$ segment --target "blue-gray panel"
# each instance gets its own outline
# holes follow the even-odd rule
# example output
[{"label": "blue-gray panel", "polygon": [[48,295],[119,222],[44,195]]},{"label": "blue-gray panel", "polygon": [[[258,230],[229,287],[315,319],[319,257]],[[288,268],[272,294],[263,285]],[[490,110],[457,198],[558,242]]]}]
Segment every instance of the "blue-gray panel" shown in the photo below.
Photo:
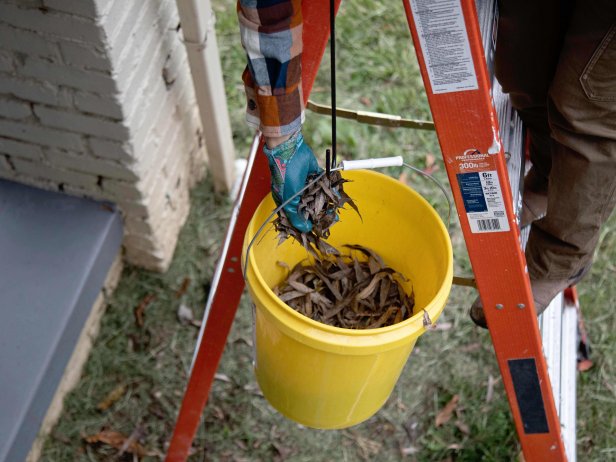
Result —
[{"label": "blue-gray panel", "polygon": [[94,302],[102,287],[108,271],[119,250],[122,239],[122,225],[119,213],[108,205],[33,188],[0,179],[0,461],[17,461],[25,458],[35,437]]}]

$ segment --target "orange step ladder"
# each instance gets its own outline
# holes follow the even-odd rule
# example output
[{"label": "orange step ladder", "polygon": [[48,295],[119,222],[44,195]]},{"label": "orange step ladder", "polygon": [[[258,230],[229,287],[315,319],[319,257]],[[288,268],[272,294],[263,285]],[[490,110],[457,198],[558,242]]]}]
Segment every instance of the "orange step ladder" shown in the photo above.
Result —
[{"label": "orange step ladder", "polygon": [[[574,302],[560,296],[541,318],[541,328],[535,315],[532,297],[516,215],[522,166],[513,162],[515,179],[510,186],[504,145],[515,145],[520,153],[521,126],[510,109],[502,104],[506,99],[491,76],[492,33],[496,14],[493,0],[445,0],[403,0],[444,160],[478,288],[484,303],[496,356],[526,462],[575,461],[575,342],[560,340],[575,338],[576,320]],[[186,460],[204,408],[244,286],[240,261],[244,232],[256,207],[269,191],[269,172],[262,149],[263,143],[257,134],[253,143],[243,181],[235,203],[218,265],[213,279],[186,389],[166,459],[170,462]],[[329,0],[310,0],[303,3],[304,31],[304,49],[302,57],[303,94],[307,101],[329,37]],[[544,354],[541,331],[551,339],[549,349],[559,360],[548,363]],[[563,407],[561,397],[572,393],[573,406]],[[499,128],[499,119],[508,118],[506,129]]]}]

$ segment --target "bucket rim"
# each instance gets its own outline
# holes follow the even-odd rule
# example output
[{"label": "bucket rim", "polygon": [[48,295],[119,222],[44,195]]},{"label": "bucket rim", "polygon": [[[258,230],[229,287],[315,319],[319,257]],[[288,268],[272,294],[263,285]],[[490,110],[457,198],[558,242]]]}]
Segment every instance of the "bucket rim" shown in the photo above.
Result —
[{"label": "bucket rim", "polygon": [[[442,311],[451,288],[453,277],[453,252],[450,236],[440,216],[428,201],[420,194],[408,185],[381,173],[367,170],[357,170],[343,173],[352,177],[359,175],[373,176],[381,181],[386,181],[397,187],[405,189],[421,202],[425,208],[435,220],[440,230],[440,235],[445,241],[447,271],[444,278],[445,281],[423,309],[404,321],[387,326],[369,329],[351,329],[333,326],[316,321],[298,312],[278,298],[260,274],[254,253],[252,251],[247,259],[248,265],[246,272],[248,281],[248,275],[257,279],[260,287],[264,290],[269,302],[273,302],[282,313],[323,333],[339,337],[362,339],[371,339],[380,337],[380,334],[390,334],[399,330],[406,339],[410,334],[402,332],[412,327],[417,337],[424,333],[427,329],[423,323],[424,316],[423,312],[427,311],[433,323]],[[246,238],[250,240],[255,233],[258,226],[252,218],[247,229]],[[260,203],[255,211],[259,210],[267,199],[271,200],[271,194],[268,194]],[[271,223],[262,239],[273,229]],[[321,338],[319,343],[331,343]],[[441,306],[436,305],[443,299]],[[255,290],[249,285],[250,291]],[[396,337],[391,341],[396,343]],[[246,261],[243,255],[242,262]]]}]

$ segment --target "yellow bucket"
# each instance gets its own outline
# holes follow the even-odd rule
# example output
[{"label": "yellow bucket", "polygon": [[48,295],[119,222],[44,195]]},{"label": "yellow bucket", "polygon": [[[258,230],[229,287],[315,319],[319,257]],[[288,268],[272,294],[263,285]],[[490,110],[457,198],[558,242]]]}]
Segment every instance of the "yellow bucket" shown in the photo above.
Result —
[{"label": "yellow bucket", "polygon": [[[435,210],[415,191],[388,176],[370,171],[360,170],[343,173],[344,178],[353,181],[345,184],[345,190],[356,202],[364,221],[351,209],[341,211],[339,223],[334,225],[328,242],[338,248],[345,244],[359,244],[373,249],[382,256],[386,264],[405,275],[409,280],[415,295],[415,315],[401,323],[377,329],[355,330],[332,327],[312,320],[298,313],[281,301],[271,290],[287,276],[287,270],[276,263],[281,260],[291,266],[308,257],[303,247],[290,239],[279,246],[273,227],[257,238],[251,249],[246,274],[248,287],[256,309],[256,351],[255,374],[265,398],[283,415],[306,426],[324,429],[340,429],[360,423],[378,411],[388,398],[418,337],[425,332],[423,310],[427,311],[432,321],[436,321],[443,309],[451,288],[453,267],[452,248],[447,230]],[[268,194],[257,209],[247,229],[243,251],[276,205]]]}]

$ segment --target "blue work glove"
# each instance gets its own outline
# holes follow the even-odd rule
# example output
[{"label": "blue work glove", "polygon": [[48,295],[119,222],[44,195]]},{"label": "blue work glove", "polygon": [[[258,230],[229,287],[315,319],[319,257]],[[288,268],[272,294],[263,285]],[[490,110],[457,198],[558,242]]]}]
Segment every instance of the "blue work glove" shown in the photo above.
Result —
[{"label": "blue work glove", "polygon": [[[305,186],[308,175],[319,173],[321,170],[311,148],[304,142],[302,134],[299,130],[291,138],[272,149],[265,146],[264,151],[267,156],[271,175],[271,190],[274,201],[279,206]],[[313,223],[298,213],[298,208],[301,198],[301,193],[290,201],[283,209],[285,214],[293,226],[299,231],[304,233],[312,231]]]}]

